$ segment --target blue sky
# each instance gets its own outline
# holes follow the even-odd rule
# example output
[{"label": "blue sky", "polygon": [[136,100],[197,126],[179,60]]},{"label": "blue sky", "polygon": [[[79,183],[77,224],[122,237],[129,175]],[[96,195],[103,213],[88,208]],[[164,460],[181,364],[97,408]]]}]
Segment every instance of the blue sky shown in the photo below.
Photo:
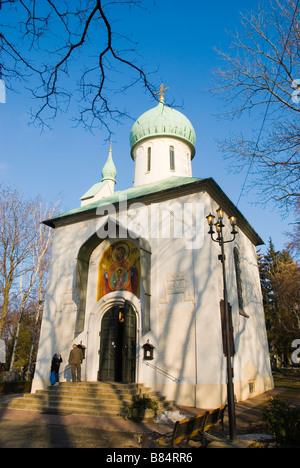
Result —
[{"label": "blue sky", "polygon": [[[193,162],[193,176],[203,178],[212,177],[232,201],[236,205],[246,173],[235,175],[229,173],[228,163],[218,149],[217,139],[221,139],[239,130],[256,131],[262,123],[250,115],[236,121],[226,121],[218,119],[217,114],[222,111],[223,101],[203,91],[211,87],[213,71],[221,65],[213,47],[229,48],[230,39],[226,31],[232,31],[239,27],[239,13],[249,8],[249,0],[221,0],[201,1],[157,0],[154,6],[152,0],[145,0],[145,6],[150,6],[150,10],[135,9],[130,12],[126,10],[116,14],[118,20],[113,27],[138,42],[138,62],[146,65],[147,70],[156,72],[150,77],[158,89],[162,81],[169,89],[165,97],[166,103],[176,103],[193,124],[196,132],[196,155]],[[0,105],[0,180],[16,187],[28,197],[40,196],[46,201],[54,202],[60,196],[63,212],[80,205],[80,197],[95,183],[101,180],[101,170],[108,156],[109,146],[106,131],[97,130],[93,134],[80,127],[75,128],[71,120],[76,106],[71,106],[69,112],[58,116],[51,129],[41,134],[40,129],[28,125],[29,118],[28,113],[35,103],[27,91],[19,85],[18,93],[7,92],[6,103]],[[129,135],[135,119],[157,104],[139,87],[135,87],[126,94],[115,96],[116,103],[126,107],[132,118],[124,121],[122,125],[112,122],[113,140],[113,158],[118,171],[116,190],[122,190],[132,186],[134,166],[130,156]],[[251,192],[240,200],[238,207],[266,243],[271,236],[277,249],[282,249],[288,240],[284,233],[292,229],[293,216],[283,219],[269,207],[263,208],[255,205],[256,194]],[[252,0],[250,5],[253,10],[258,2]]]}]

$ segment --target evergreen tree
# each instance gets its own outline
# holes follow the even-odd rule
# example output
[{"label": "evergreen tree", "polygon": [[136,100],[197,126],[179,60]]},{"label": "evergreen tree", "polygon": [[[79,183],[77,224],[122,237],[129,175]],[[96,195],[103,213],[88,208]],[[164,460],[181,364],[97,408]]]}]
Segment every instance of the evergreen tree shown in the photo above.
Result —
[{"label": "evergreen tree", "polygon": [[271,354],[278,357],[280,362],[286,365],[290,363],[291,345],[294,340],[299,338],[300,324],[300,268],[293,260],[288,252],[284,250],[281,252],[276,250],[271,238],[266,255],[259,255],[259,264],[265,313],[269,345]]}]

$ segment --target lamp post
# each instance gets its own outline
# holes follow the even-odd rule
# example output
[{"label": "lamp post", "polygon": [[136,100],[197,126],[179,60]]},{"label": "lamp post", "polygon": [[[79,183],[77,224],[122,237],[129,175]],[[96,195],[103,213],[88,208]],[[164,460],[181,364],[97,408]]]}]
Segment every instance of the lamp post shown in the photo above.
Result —
[{"label": "lamp post", "polygon": [[[208,233],[213,241],[219,244],[221,248],[221,253],[218,257],[222,264],[223,282],[224,306],[224,325],[221,326],[224,327],[223,334],[225,338],[225,349],[227,360],[227,393],[228,407],[230,440],[232,441],[236,439],[236,423],[235,410],[234,395],[233,374],[233,370],[231,360],[231,345],[230,326],[226,277],[225,261],[224,244],[234,241],[237,233],[236,228],[236,217],[230,215],[229,219],[232,229],[231,233],[233,238],[225,241],[223,235],[223,228],[226,226],[223,224],[224,212],[220,207],[217,211],[217,221],[214,225],[215,216],[210,213],[207,217],[208,224],[210,229]],[[214,228],[215,226],[217,233],[217,238],[213,237],[215,233]]]}]

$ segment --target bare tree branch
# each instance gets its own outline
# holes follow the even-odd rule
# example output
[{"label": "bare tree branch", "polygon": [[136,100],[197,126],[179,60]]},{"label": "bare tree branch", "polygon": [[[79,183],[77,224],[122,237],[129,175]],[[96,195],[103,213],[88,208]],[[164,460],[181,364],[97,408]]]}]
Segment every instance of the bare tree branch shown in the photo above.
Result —
[{"label": "bare tree branch", "polygon": [[[141,84],[147,92],[156,99],[154,87],[148,79],[148,74],[131,58],[136,49],[123,47],[128,40],[122,35],[113,31],[112,26],[116,11],[119,16],[121,8],[143,8],[144,2],[140,0],[130,0],[106,2],[99,0],[63,0],[42,0],[38,2],[30,0],[3,0],[0,18],[0,55],[1,73],[6,82],[8,88],[12,88],[15,79],[25,79],[32,94],[41,105],[32,114],[32,123],[43,128],[49,126],[49,122],[56,117],[58,112],[66,112],[71,102],[79,96],[80,108],[75,120],[89,129],[99,126],[104,126],[109,130],[109,118],[118,120],[128,114],[112,103],[116,93],[134,85]],[[117,74],[115,89],[111,89],[113,74]],[[77,64],[79,57],[85,68],[81,71]],[[117,44],[122,41],[122,48],[117,50]],[[14,17],[14,22],[12,22],[12,12]]]},{"label": "bare tree branch", "polygon": [[[37,200],[31,204],[32,218],[32,230],[35,234],[30,246],[30,259],[28,263],[27,269],[20,277],[20,310],[14,340],[11,360],[10,365],[10,371],[12,371],[14,365],[15,357],[22,321],[26,306],[33,293],[36,298],[36,317],[35,322],[37,325],[41,311],[40,303],[42,298],[42,290],[45,290],[45,278],[47,274],[50,263],[50,254],[53,237],[53,232],[41,224],[44,218],[51,218],[54,214],[56,210],[56,206],[50,209],[45,207],[41,200]],[[33,353],[34,340],[33,340],[31,352],[31,358]],[[31,364],[30,362],[29,369]]]},{"label": "bare tree branch", "polygon": [[236,32],[232,37],[232,53],[217,51],[220,58],[225,62],[225,66],[216,71],[216,80],[212,91],[220,95],[224,98],[227,109],[222,115],[223,118],[235,118],[246,113],[262,112],[260,127],[255,136],[244,136],[234,137],[220,143],[220,147],[228,159],[234,162],[235,169],[239,171],[247,169],[251,179],[247,187],[250,190],[256,188],[261,204],[272,203],[286,213],[294,207],[300,195],[300,155],[300,127],[299,123],[300,103],[300,59],[299,0],[269,0],[269,6],[265,9],[261,6],[258,11],[246,13],[241,16],[242,33]]}]

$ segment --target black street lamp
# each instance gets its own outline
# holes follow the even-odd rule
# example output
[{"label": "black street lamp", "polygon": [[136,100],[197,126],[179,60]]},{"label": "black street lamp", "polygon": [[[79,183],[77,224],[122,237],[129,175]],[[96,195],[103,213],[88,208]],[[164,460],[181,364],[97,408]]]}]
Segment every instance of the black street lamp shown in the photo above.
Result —
[{"label": "black street lamp", "polygon": [[[226,278],[225,261],[224,244],[234,241],[237,234],[236,227],[236,217],[230,216],[229,218],[232,229],[231,233],[234,237],[232,239],[225,241],[223,237],[223,228],[226,226],[223,224],[224,212],[220,207],[217,211],[217,215],[218,221],[214,224],[215,217],[210,213],[207,217],[208,224],[210,228],[208,234],[210,234],[213,241],[219,243],[221,249],[221,253],[218,257],[222,264],[223,280],[224,306],[224,324],[223,336],[225,336],[225,349],[227,360],[227,396],[228,404],[229,426],[230,440],[232,441],[236,439],[236,424],[235,407],[234,396],[233,373],[233,369],[231,361],[231,356],[232,352],[231,345],[231,337],[230,322],[227,291]],[[215,226],[217,233],[217,238],[212,237],[215,233],[214,228]]]}]

